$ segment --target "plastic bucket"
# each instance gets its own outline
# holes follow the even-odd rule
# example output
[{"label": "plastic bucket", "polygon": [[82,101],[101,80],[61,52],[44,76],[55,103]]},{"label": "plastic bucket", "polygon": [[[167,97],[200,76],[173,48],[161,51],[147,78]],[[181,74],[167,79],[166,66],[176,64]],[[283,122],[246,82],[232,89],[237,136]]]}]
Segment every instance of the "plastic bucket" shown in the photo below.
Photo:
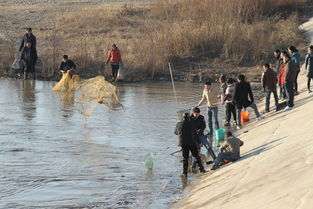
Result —
[{"label": "plastic bucket", "polygon": [[217,141],[224,141],[225,139],[225,129],[216,129],[215,132],[215,136]]},{"label": "plastic bucket", "polygon": [[241,122],[245,122],[249,121],[249,112],[248,111],[244,111],[242,112],[241,113]]}]

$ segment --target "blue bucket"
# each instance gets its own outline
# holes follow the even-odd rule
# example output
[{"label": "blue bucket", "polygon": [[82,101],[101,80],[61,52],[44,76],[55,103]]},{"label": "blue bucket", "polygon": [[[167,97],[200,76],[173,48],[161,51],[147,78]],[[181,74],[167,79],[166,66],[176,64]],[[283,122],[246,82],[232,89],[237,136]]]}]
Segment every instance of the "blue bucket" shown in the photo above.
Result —
[{"label": "blue bucket", "polygon": [[225,129],[216,129],[215,132],[215,136],[216,140],[220,141],[224,141],[225,139]]}]

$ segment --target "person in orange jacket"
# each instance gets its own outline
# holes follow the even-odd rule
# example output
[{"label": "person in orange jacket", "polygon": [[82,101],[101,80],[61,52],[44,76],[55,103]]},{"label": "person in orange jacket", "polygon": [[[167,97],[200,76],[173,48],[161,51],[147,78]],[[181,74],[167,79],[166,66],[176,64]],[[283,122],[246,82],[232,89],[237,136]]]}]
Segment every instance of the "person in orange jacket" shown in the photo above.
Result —
[{"label": "person in orange jacket", "polygon": [[108,52],[108,54],[106,64],[111,63],[112,73],[112,81],[116,81],[117,79],[118,72],[120,64],[122,64],[121,54],[119,49],[117,48],[116,44],[113,44],[111,49]]}]

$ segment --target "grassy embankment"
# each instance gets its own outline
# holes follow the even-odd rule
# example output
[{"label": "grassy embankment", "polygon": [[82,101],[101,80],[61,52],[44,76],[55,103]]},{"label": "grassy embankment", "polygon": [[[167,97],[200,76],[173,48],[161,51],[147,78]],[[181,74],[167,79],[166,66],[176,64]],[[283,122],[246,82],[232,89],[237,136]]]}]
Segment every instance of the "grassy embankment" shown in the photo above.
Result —
[{"label": "grassy embankment", "polygon": [[[299,22],[297,11],[299,11],[305,0],[211,0],[178,0],[176,1],[157,1],[153,3],[144,3],[122,4],[117,3],[94,5],[69,6],[65,4],[58,11],[58,5],[49,5],[45,7],[29,6],[27,9],[42,15],[33,27],[39,41],[38,51],[43,63],[43,77],[56,77],[54,71],[63,54],[67,54],[78,63],[79,73],[85,76],[91,76],[104,72],[104,61],[107,50],[112,43],[116,43],[122,51],[123,57],[129,80],[138,80],[150,78],[164,74],[168,75],[167,62],[173,62],[176,75],[185,75],[197,64],[204,66],[211,65],[209,75],[213,76],[222,70],[236,74],[238,66],[250,66],[267,61],[272,57],[272,51],[276,48],[285,48],[292,44],[297,46],[305,41],[298,28]],[[11,63],[18,41],[16,33],[9,41],[0,41],[0,47],[8,49],[1,51],[0,67],[6,67]],[[13,13],[23,12],[25,7],[10,7]],[[246,73],[252,73],[249,68],[245,68]],[[108,65],[105,72],[109,74],[110,70]]]}]

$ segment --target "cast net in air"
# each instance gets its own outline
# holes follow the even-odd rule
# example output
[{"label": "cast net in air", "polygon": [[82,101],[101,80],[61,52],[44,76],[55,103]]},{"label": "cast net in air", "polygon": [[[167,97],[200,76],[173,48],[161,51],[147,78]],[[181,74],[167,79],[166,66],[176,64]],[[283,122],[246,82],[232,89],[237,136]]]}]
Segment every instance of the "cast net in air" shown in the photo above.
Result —
[{"label": "cast net in air", "polygon": [[74,103],[80,104],[82,108],[81,110],[82,114],[86,117],[90,117],[93,111],[98,105],[102,104],[106,106],[109,110],[113,110],[116,107],[122,106],[117,95],[116,87],[109,82],[107,82],[103,76],[98,76],[93,78],[87,79],[80,79],[78,75],[74,75],[71,77],[68,73],[64,73],[60,81],[54,86],[52,90],[58,92],[62,100],[66,101],[71,98],[75,96]]}]

